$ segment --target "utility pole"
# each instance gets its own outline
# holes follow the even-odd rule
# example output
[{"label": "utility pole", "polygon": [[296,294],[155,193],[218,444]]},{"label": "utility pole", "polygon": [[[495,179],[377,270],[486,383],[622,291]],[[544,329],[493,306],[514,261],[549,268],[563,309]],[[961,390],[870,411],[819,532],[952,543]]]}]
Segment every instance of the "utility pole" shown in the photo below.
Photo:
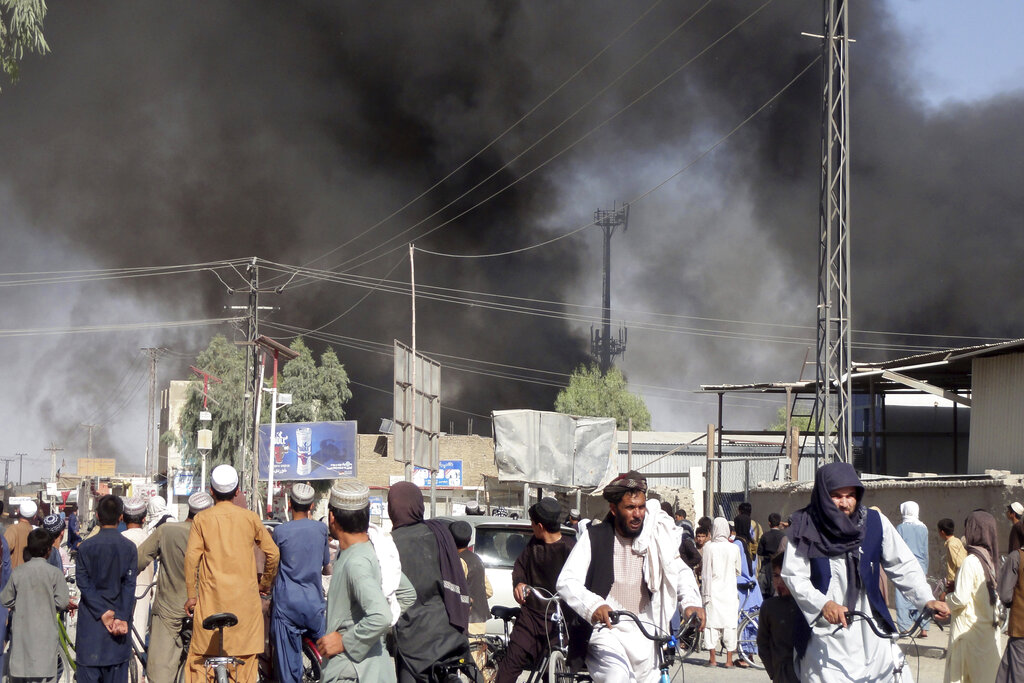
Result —
[{"label": "utility pole", "polygon": [[93,430],[102,426],[100,425],[81,423],[80,426],[85,428],[88,430],[87,453],[87,458],[92,459],[92,452]]},{"label": "utility pole", "polygon": [[150,361],[150,376],[149,399],[147,421],[147,434],[145,464],[144,476],[148,478],[152,475],[155,457],[158,451],[155,445],[158,419],[155,413],[157,393],[157,364],[159,357],[167,350],[162,348],[148,347],[140,349],[148,354]]},{"label": "utility pole", "polygon": [[15,456],[19,458],[19,486],[23,484],[23,459],[28,454],[24,453],[15,453]]},{"label": "utility pole", "polygon": [[9,480],[9,467],[11,462],[13,462],[14,458],[0,458],[0,461],[4,462],[4,472],[5,470],[4,479],[4,487],[8,486]]},{"label": "utility pole", "polygon": [[629,204],[625,203],[621,207],[610,210],[597,210],[594,214],[594,224],[602,228],[603,234],[603,278],[602,301],[602,324],[600,332],[592,329],[592,354],[598,361],[602,375],[606,375],[610,368],[612,357],[625,353],[626,337],[624,328],[620,328],[618,341],[611,338],[611,322],[610,318],[611,298],[610,273],[611,267],[611,238],[618,226],[625,232],[628,227]]},{"label": "utility pole", "polygon": [[243,434],[239,449],[239,474],[240,482],[247,491],[249,509],[257,511],[258,457],[258,426],[261,402],[261,385],[263,366],[259,361],[256,341],[259,335],[258,318],[258,310],[273,310],[274,307],[259,307],[259,294],[280,293],[281,288],[260,289],[257,257],[252,257],[246,268],[248,279],[247,287],[243,290],[228,289],[228,294],[247,293],[249,297],[247,306],[226,306],[231,310],[245,310],[247,318],[246,349],[246,366],[245,375],[247,379],[242,411]]},{"label": "utility pole", "polygon": [[52,441],[50,446],[42,450],[50,452],[51,467],[50,468],[50,477],[49,481],[54,482],[56,481],[56,453],[65,450],[62,448],[56,446]]},{"label": "utility pole", "polygon": [[[849,226],[850,222],[849,89],[847,61],[849,51],[847,0],[825,0],[823,47],[822,140],[822,171],[820,191],[817,320],[816,397],[811,425],[817,432],[815,452],[817,466],[831,461],[852,462],[852,428],[851,373],[852,369]],[[836,436],[836,444],[831,441],[833,430]]]}]

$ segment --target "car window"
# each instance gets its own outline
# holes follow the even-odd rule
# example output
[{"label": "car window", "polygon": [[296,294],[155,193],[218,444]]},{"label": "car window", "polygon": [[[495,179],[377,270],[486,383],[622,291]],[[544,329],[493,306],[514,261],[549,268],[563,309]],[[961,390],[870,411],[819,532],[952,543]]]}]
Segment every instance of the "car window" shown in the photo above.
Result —
[{"label": "car window", "polygon": [[487,568],[496,568],[511,569],[519,555],[526,546],[533,534],[530,528],[524,528],[476,527],[476,541],[474,550]]}]

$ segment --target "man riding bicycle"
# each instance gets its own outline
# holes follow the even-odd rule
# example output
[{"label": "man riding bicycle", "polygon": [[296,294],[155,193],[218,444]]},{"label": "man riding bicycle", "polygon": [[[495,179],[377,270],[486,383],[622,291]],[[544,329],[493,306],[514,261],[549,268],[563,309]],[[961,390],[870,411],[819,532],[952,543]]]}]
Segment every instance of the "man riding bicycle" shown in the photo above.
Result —
[{"label": "man riding bicycle", "polygon": [[[795,635],[797,654],[796,668],[801,680],[813,682],[862,681],[892,681],[902,656],[893,642],[880,639],[870,632],[866,621],[848,626],[846,612],[853,609],[872,615],[894,632],[896,628],[880,591],[881,569],[918,610],[928,606],[940,618],[948,617],[949,609],[945,603],[933,599],[926,578],[913,554],[885,516],[863,506],[864,488],[852,466],[838,461],[818,469],[809,505],[793,514],[781,575],[798,605],[809,627],[800,628]],[[907,681],[909,672],[904,672],[903,679]]]},{"label": "man riding bicycle", "polygon": [[704,612],[694,573],[679,557],[681,530],[655,500],[648,507],[646,497],[647,481],[637,473],[631,471],[614,479],[602,492],[609,505],[609,512],[602,523],[591,525],[579,537],[557,581],[558,595],[593,628],[586,653],[586,664],[593,679],[610,683],[657,681],[659,676],[655,646],[628,620],[612,625],[610,611],[627,609],[662,631],[667,630],[677,605],[689,616],[696,612],[703,625]]}]

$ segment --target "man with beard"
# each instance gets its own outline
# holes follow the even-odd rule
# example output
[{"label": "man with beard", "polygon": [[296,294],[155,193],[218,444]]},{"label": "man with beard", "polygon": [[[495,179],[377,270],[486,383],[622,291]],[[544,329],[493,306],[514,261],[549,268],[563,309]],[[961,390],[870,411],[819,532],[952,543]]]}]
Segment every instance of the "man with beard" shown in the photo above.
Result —
[{"label": "man with beard", "polygon": [[848,626],[847,611],[855,610],[870,614],[892,632],[895,626],[880,589],[880,573],[883,567],[887,575],[916,608],[930,607],[940,619],[949,616],[947,604],[933,599],[926,578],[913,554],[886,517],[862,504],[864,488],[852,466],[846,463],[834,462],[821,467],[816,475],[809,505],[793,514],[781,575],[804,616],[794,637],[798,657],[796,668],[801,680],[811,683],[841,681],[876,682],[891,681],[903,658],[896,643],[878,638],[862,620]]},{"label": "man with beard", "polygon": [[586,663],[591,676],[598,681],[657,681],[655,644],[643,636],[632,621],[621,620],[613,626],[609,614],[612,610],[628,610],[658,629],[667,630],[678,604],[687,617],[696,612],[703,624],[704,612],[694,576],[679,556],[681,531],[655,500],[648,507],[646,498],[647,482],[636,472],[631,471],[614,479],[602,492],[609,505],[609,512],[602,523],[591,525],[580,536],[556,582],[559,595],[592,629],[586,654]]}]

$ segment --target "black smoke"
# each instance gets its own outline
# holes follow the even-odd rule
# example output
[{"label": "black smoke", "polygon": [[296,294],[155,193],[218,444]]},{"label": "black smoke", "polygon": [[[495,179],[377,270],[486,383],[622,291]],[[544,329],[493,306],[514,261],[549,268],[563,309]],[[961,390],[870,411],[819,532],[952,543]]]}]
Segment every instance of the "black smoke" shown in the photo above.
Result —
[{"label": "black smoke", "polygon": [[[298,265],[345,245],[314,264],[366,276],[407,281],[406,242],[439,252],[492,253],[525,247],[586,223],[595,209],[638,196],[682,168],[796,77],[819,54],[819,41],[799,34],[822,31],[819,1],[768,3],[661,3],[509,134],[488,145],[563,83],[651,5],[607,2],[108,3],[52,6],[45,25],[52,54],[25,60],[21,82],[0,94],[0,204],[6,225],[4,272],[190,263],[251,256]],[[1021,203],[1020,92],[936,111],[925,107],[905,66],[911,41],[895,33],[882,3],[857,3],[853,12],[852,88],[854,304],[857,329],[1017,337]],[[636,322],[639,310],[729,320],[814,326],[821,66],[814,66],[764,111],[694,167],[632,207],[629,232],[615,236],[613,281],[616,316]],[[35,427],[32,438],[85,444],[81,423],[100,406],[118,407],[111,393],[142,345],[177,349],[161,363],[161,382],[187,374],[187,354],[203,347],[213,329],[188,331],[47,339],[8,347],[19,359],[10,414]],[[81,286],[7,289],[8,327],[214,317],[243,300],[208,273]],[[418,346],[438,353],[565,373],[587,358],[589,325],[421,300]],[[636,384],[690,390],[700,384],[796,378],[806,346],[644,330],[634,322],[623,366]],[[600,238],[594,230],[540,249],[501,259],[456,260],[417,256],[418,283],[531,298],[600,304]],[[551,408],[556,388],[490,378],[446,369],[444,403],[474,414],[515,407]],[[314,329],[353,305],[366,290],[335,284],[315,284],[264,297],[268,321]],[[325,331],[381,342],[409,338],[408,297],[378,292]],[[100,447],[137,463],[145,430],[145,388],[121,410]],[[692,402],[662,402],[663,390],[645,388],[661,429],[702,429],[715,411],[702,397],[672,394]],[[387,390],[392,368],[385,356],[336,346],[354,380]],[[385,393],[357,388],[348,410],[367,432],[392,411]],[[482,149],[467,166],[398,216],[359,236]],[[764,328],[674,319],[672,324],[710,330]],[[466,413],[444,412],[441,427],[465,431]],[[506,187],[487,202],[425,237],[419,235]],[[776,328],[769,334],[811,338],[814,331]],[[774,407],[744,412],[758,428]],[[642,55],[689,17],[689,23],[641,61]]]}]

